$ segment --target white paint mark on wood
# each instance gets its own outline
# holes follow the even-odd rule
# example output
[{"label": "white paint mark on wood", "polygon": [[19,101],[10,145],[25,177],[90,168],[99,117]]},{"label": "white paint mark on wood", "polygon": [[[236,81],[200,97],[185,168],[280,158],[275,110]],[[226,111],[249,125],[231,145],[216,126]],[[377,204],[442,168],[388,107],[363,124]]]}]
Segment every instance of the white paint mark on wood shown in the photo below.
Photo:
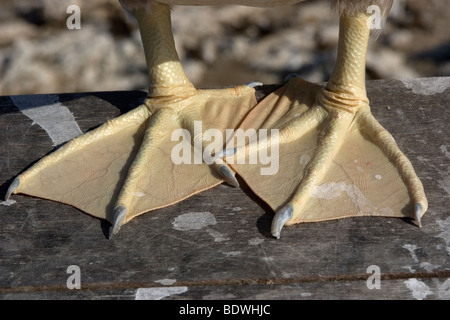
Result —
[{"label": "white paint mark on wood", "polygon": [[441,229],[442,231],[443,232],[439,233],[439,237],[445,241],[446,246],[446,250],[449,255],[450,253],[450,217],[444,220],[439,220],[441,219],[436,220],[436,222]]},{"label": "white paint mark on wood", "polygon": [[221,233],[215,230],[209,229],[207,231],[209,235],[213,237],[214,238],[214,242],[222,242],[230,240],[230,238],[226,237]]},{"label": "white paint mark on wood", "polygon": [[307,292],[300,293],[300,296],[303,297],[311,297],[312,295],[312,294],[308,292]]},{"label": "white paint mark on wood", "polygon": [[[439,170],[442,177],[442,179],[438,180],[438,185],[443,189],[450,195],[450,171],[447,169],[446,173],[444,170]],[[446,145],[441,145],[440,148],[440,150],[445,157],[449,159],[450,159],[450,153],[448,150]]]},{"label": "white paint mark on wood", "polygon": [[269,257],[265,256],[266,257],[261,257],[261,261],[262,260],[267,263],[269,262],[273,262],[275,259],[273,257]]},{"label": "white paint mark on wood", "polygon": [[403,248],[407,249],[410,253],[415,263],[418,263],[419,261],[415,253],[415,251],[417,248],[417,246],[412,244],[406,244],[402,246]]},{"label": "white paint mark on wood", "polygon": [[173,284],[177,281],[174,279],[162,279],[154,281],[163,285],[164,285],[168,286]]},{"label": "white paint mark on wood", "polygon": [[439,285],[438,292],[439,298],[442,299],[449,300],[450,298],[450,279],[447,279],[444,283]]},{"label": "white paint mark on wood", "polygon": [[424,269],[429,272],[434,272],[432,271],[437,270],[441,268],[441,266],[439,265],[434,265],[428,262],[422,262],[420,265],[420,267]]},{"label": "white paint mark on wood", "polygon": [[413,91],[413,93],[423,95],[432,95],[441,93],[445,91],[450,85],[450,78],[428,77],[430,78],[423,78],[413,79],[401,80],[405,86]]},{"label": "white paint mark on wood", "polygon": [[232,251],[230,252],[223,252],[223,254],[229,257],[239,256],[243,253],[240,251]]},{"label": "white paint mark on wood", "polygon": [[441,145],[440,148],[440,150],[445,156],[446,157],[450,159],[450,153],[447,149],[447,146],[445,145]]},{"label": "white paint mark on wood", "polygon": [[[447,172],[440,170],[442,178],[443,179],[438,180],[438,182],[439,186],[443,189],[450,195],[450,173],[447,169]],[[450,159],[450,153],[448,150],[446,145],[441,145],[440,148],[440,150],[445,157],[449,159]]]},{"label": "white paint mark on wood", "polygon": [[156,287],[154,288],[138,288],[136,292],[135,299],[136,300],[160,300],[164,298],[169,296],[181,294],[188,291],[188,287]]},{"label": "white paint mark on wood", "polygon": [[189,213],[183,214],[174,219],[172,223],[174,229],[182,231],[193,230],[198,230],[210,225],[214,225],[217,223],[215,217],[209,212],[193,212]]},{"label": "white paint mark on wood", "polygon": [[16,203],[16,200],[8,199],[8,200],[0,202],[0,205],[9,206],[10,206]]},{"label": "white paint mark on wood", "polygon": [[28,117],[45,130],[51,139],[55,147],[82,134],[82,132],[69,109],[60,103],[57,95],[21,95],[19,96],[11,96],[11,99],[16,106],[22,113]]},{"label": "white paint mark on wood", "polygon": [[427,285],[423,282],[415,278],[411,278],[403,282],[409,290],[410,288],[413,297],[418,300],[422,300],[428,296],[428,295],[432,295],[433,293]]},{"label": "white paint mark on wood", "polygon": [[264,239],[260,238],[252,238],[248,240],[248,244],[250,245],[254,245],[252,246],[258,245],[264,242]]},{"label": "white paint mark on wood", "polygon": [[450,195],[450,173],[446,174],[443,174],[443,179],[439,180],[438,179],[438,183],[439,187],[440,187],[447,192],[448,195]]}]

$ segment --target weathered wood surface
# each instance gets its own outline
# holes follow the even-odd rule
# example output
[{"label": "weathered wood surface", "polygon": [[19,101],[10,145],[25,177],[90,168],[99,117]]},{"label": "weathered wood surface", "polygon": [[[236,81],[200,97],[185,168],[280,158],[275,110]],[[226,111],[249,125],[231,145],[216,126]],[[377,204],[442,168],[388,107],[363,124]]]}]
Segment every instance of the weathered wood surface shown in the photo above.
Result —
[{"label": "weathered wood surface", "polygon": [[[3,299],[25,298],[38,299],[133,299],[139,297],[163,297],[173,299],[450,299],[450,195],[450,149],[449,122],[450,82],[448,78],[413,80],[413,85],[394,80],[368,82],[368,93],[374,115],[391,133],[412,162],[426,189],[430,205],[421,229],[402,219],[360,218],[299,225],[285,229],[279,241],[270,236],[271,211],[249,191],[222,185],[192,197],[175,205],[146,214],[129,222],[113,240],[107,240],[105,224],[67,205],[21,195],[12,195],[12,203],[2,202],[7,188],[15,176],[35,161],[54,149],[48,134],[20,111],[8,96],[0,97],[0,239],[0,294]],[[120,92],[61,94],[59,99],[73,114],[80,128],[84,132],[138,105],[145,92]],[[180,231],[174,228],[174,220],[185,213],[210,213],[209,224],[200,229]],[[68,278],[67,267],[77,265],[81,272],[81,289],[68,290],[66,284]],[[368,289],[368,266],[378,266],[381,272],[380,289]]]}]

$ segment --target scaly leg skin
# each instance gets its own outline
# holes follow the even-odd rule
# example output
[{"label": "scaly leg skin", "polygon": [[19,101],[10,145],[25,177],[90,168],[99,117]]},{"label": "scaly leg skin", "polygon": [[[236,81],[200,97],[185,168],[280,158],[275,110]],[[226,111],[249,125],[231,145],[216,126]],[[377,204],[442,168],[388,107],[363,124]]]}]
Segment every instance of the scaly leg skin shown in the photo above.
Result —
[{"label": "scaly leg skin", "polygon": [[[327,85],[323,87],[295,78],[260,102],[249,114],[242,124],[241,128],[277,129],[277,138],[269,134],[268,143],[262,139],[237,147],[236,155],[224,159],[236,171],[256,194],[276,211],[271,230],[274,237],[279,238],[283,226],[297,223],[321,221],[347,217],[364,216],[408,217],[414,219],[417,225],[421,226],[421,218],[428,206],[423,187],[410,162],[399,149],[391,135],[381,126],[371,114],[365,88],[365,60],[370,31],[367,22],[369,16],[365,13],[344,14],[341,14],[338,56],[334,71]],[[261,175],[262,164],[249,165],[250,156],[267,149],[266,145],[270,146],[273,161],[278,160],[273,173]],[[237,161],[244,156],[246,161]]]},{"label": "scaly leg skin", "polygon": [[[132,12],[139,24],[150,78],[149,95],[144,104],[88,133],[74,139],[41,160],[14,180],[7,192],[7,199],[11,194],[22,193],[70,204],[89,214],[109,221],[112,225],[109,237],[118,232],[121,226],[142,213],[172,204],[185,198],[226,181],[234,186],[238,185],[233,172],[220,158],[212,158],[211,163],[205,163],[203,153],[210,144],[203,140],[204,134],[211,128],[224,137],[225,130],[236,128],[252,107],[256,106],[255,91],[250,84],[222,90],[197,90],[186,77],[176,53],[171,29],[169,6],[153,2],[141,2],[132,6]],[[223,148],[223,144],[216,147],[213,151]]]}]

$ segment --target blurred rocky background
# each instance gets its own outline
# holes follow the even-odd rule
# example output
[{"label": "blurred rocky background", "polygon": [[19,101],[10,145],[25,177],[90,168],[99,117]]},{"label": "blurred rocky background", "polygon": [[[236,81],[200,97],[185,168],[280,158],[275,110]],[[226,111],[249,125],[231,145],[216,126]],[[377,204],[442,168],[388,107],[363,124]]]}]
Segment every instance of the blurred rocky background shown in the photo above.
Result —
[{"label": "blurred rocky background", "polygon": [[[0,95],[145,89],[147,85],[147,75],[144,56],[136,24],[129,19],[116,0],[0,0]],[[226,86],[256,80],[269,84],[279,82],[288,74],[294,72],[310,81],[325,81],[331,73],[335,59],[338,34],[338,16],[330,9],[329,0],[313,0],[296,5],[271,8],[256,8],[236,6],[201,7],[174,7],[172,16],[174,33],[178,51],[188,76],[199,87]],[[371,43],[367,66],[368,79],[399,79],[450,75],[450,2],[446,0],[395,0],[395,5],[379,38]],[[71,13],[66,13],[69,5],[78,5],[81,10],[81,29],[68,30],[66,23]]]}]

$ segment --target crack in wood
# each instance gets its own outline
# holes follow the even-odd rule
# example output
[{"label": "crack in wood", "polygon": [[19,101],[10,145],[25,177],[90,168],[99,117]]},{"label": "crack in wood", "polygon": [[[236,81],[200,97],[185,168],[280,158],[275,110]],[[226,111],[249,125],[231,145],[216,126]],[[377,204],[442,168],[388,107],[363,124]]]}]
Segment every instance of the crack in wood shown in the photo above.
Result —
[{"label": "crack in wood", "polygon": [[[230,279],[208,279],[192,281],[178,281],[172,285],[168,285],[163,287],[208,287],[231,286],[271,285],[289,285],[316,282],[336,282],[359,281],[367,281],[371,274],[366,273],[362,274],[323,275],[307,276],[301,276],[285,278],[274,277],[260,278],[250,278],[242,279],[238,278]],[[128,282],[110,283],[106,282],[104,283],[83,283],[80,290],[98,291],[103,290],[130,290],[141,288],[152,288],[161,287],[161,284],[156,282]],[[384,273],[380,275],[380,280],[384,281],[399,280],[415,278],[423,279],[440,278],[450,278],[450,270],[442,270],[444,271],[428,272],[424,271],[411,273],[412,272]],[[0,287],[0,294],[54,292],[70,291],[65,285],[43,285],[41,286]]]}]

